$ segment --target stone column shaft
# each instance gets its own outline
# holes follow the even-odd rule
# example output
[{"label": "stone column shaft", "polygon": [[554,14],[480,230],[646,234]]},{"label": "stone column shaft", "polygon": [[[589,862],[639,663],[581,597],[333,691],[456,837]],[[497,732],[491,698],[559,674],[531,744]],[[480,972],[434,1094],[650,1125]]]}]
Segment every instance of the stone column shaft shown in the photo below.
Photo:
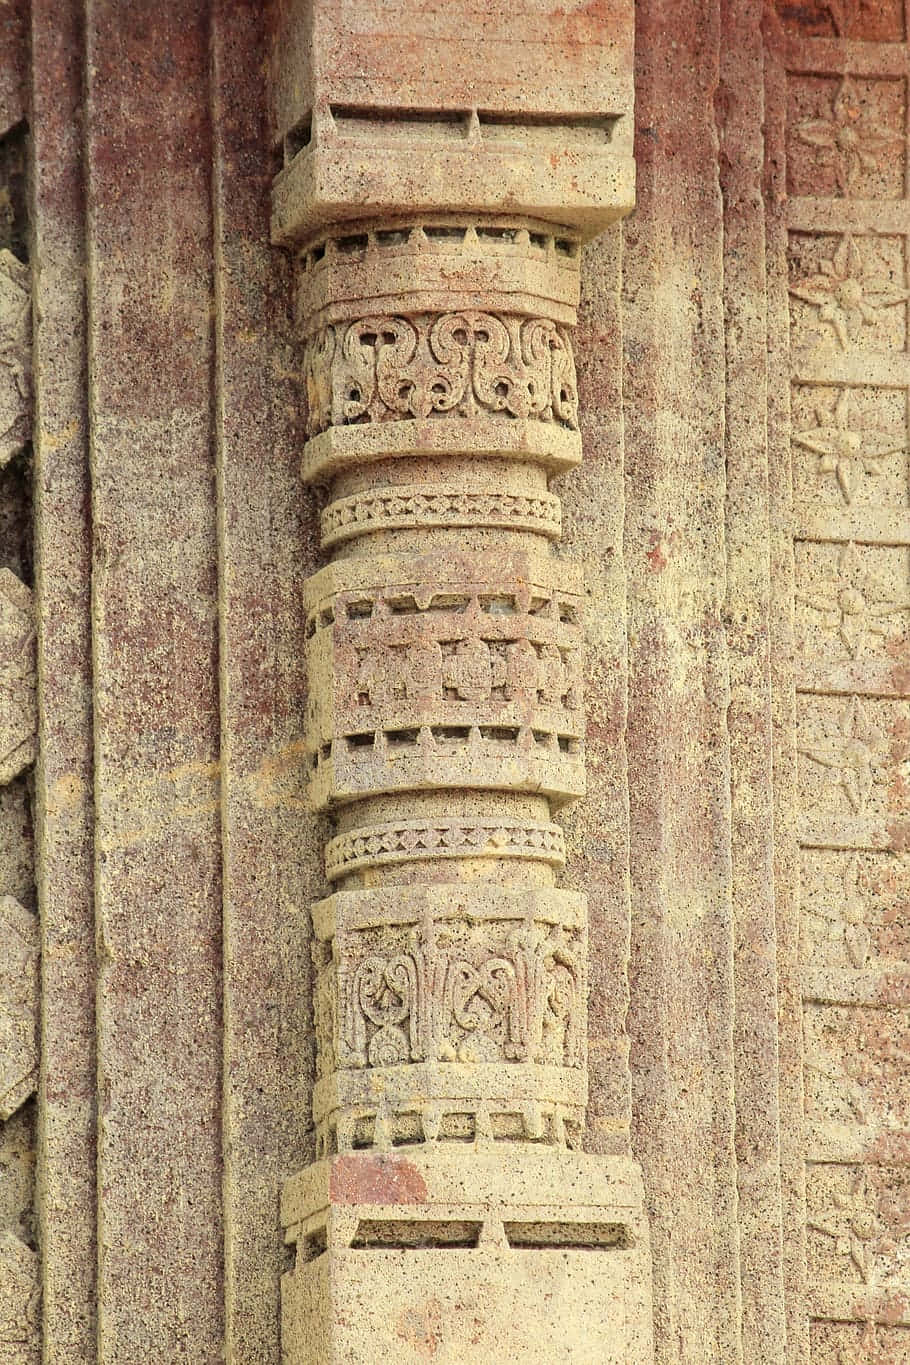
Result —
[{"label": "stone column shaft", "polygon": [[[310,804],[334,822],[325,857],[332,893],[314,907],[317,1163],[288,1184],[283,1215],[298,1261],[285,1283],[285,1342],[290,1362],[366,1359],[418,1360],[427,1340],[444,1343],[449,1358],[648,1360],[647,1245],[637,1172],[630,1162],[581,1155],[586,1094],[586,911],[584,897],[554,885],[566,851],[555,812],[584,793],[583,588],[579,567],[559,554],[560,503],[549,482],[582,459],[573,353],[581,243],[630,208],[628,9],[612,34],[589,22],[574,58],[540,12],[526,15],[527,38],[554,61],[534,90],[523,84],[514,45],[502,45],[499,108],[487,109],[483,78],[439,104],[440,89],[457,81],[460,4],[448,8],[436,48],[438,75],[421,66],[402,109],[395,39],[367,34],[367,20],[318,2],[277,44],[275,86],[286,165],[274,184],[273,239],[296,254],[296,316],[307,405],[302,477],[322,491],[321,538],[329,563],[308,581],[304,624],[309,680],[306,744]],[[351,69],[368,48],[376,68],[368,103],[349,90]],[[588,82],[565,90],[572,63],[593,61]],[[306,50],[313,65],[296,87],[287,63]],[[492,28],[510,29],[506,13],[490,15]]]}]

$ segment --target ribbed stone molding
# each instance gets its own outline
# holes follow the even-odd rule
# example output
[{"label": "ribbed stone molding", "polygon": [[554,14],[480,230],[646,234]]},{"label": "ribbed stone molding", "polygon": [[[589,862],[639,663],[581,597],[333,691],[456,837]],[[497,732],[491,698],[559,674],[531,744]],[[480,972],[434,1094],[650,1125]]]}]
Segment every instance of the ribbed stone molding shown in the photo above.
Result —
[{"label": "ribbed stone molding", "polygon": [[[585,791],[583,586],[578,566],[558,553],[561,505],[549,482],[582,459],[573,350],[582,241],[631,208],[628,61],[631,6],[610,28],[591,20],[572,60],[540,4],[525,17],[526,38],[553,59],[534,91],[522,83],[514,45],[498,44],[498,108],[486,108],[481,87],[439,107],[439,92],[456,70],[467,7],[447,6],[430,68],[417,74],[404,110],[394,72],[398,39],[371,34],[375,78],[368,103],[354,102],[345,83],[369,35],[335,5],[322,3],[287,19],[276,50],[276,103],[286,165],[275,181],[273,239],[295,254],[295,311],[307,408],[302,477],[319,490],[325,567],[310,579],[303,604],[309,685],[305,748],[311,806],[334,822],[325,861],[331,894],[312,908],[317,1077],[313,1098],[318,1162],[287,1185],[282,1217],[298,1258],[284,1285],[284,1336],[288,1362],[419,1360],[444,1348],[447,1360],[650,1360],[647,1235],[634,1165],[581,1154],[586,1096],[587,931],[585,898],[555,886],[566,848],[554,814]],[[382,34],[420,23],[407,4]],[[289,63],[307,53],[305,79],[292,82]],[[509,30],[505,10],[489,24]]]}]

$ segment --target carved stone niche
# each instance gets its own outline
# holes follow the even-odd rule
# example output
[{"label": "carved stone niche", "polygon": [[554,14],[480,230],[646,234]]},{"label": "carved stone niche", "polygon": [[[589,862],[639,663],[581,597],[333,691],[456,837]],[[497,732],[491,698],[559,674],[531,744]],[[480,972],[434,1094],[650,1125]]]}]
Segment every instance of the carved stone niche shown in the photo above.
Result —
[{"label": "carved stone niche", "polygon": [[[370,7],[318,1],[283,11],[275,54],[276,133],[287,161],[274,186],[273,238],[296,256],[295,306],[306,408],[302,476],[322,493],[321,542],[331,561],[308,581],[302,627],[309,681],[305,744],[310,805],[335,823],[325,854],[332,894],[312,907],[317,1076],[313,1099],[318,1161],[287,1184],[282,1219],[298,1259],[282,1285],[287,1362],[459,1360],[645,1362],[651,1358],[648,1245],[640,1182],[631,1161],[585,1156],[587,943],[586,900],[554,885],[566,851],[554,813],[584,793],[583,586],[578,567],[556,554],[561,508],[549,482],[582,459],[571,329],[576,323],[581,242],[631,208],[631,5],[617,5],[608,23],[574,5],[522,9],[519,47],[513,7],[484,15],[491,69],[465,62],[469,7],[453,2],[433,15],[434,35],[413,31],[430,19],[405,3],[385,5],[379,32]],[[533,47],[541,61],[532,89],[520,69]]]}]

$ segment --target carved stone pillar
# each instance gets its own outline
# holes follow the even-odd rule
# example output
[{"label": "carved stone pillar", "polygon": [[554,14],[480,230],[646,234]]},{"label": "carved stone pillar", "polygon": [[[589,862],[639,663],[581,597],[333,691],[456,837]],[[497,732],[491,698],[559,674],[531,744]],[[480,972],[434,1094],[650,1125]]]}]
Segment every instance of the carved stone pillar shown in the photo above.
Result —
[{"label": "carved stone pillar", "polygon": [[[487,50],[496,69],[462,77],[467,6],[449,5],[411,83],[402,86],[403,39],[369,33],[369,5],[354,19],[327,1],[286,16],[276,51],[275,90],[286,165],[274,184],[273,239],[296,254],[296,313],[308,406],[302,477],[325,492],[320,535],[329,563],[308,581],[304,625],[309,677],[306,754],[311,805],[334,822],[325,850],[330,895],[313,907],[317,1079],[313,1099],[318,1161],[287,1184],[282,1217],[298,1257],[284,1284],[284,1335],[288,1361],[417,1360],[444,1347],[445,1359],[645,1361],[651,1357],[647,1238],[638,1173],[630,1160],[581,1153],[586,1096],[586,912],[584,898],[554,885],[567,853],[555,812],[584,793],[584,592],[579,566],[559,555],[560,503],[549,482],[581,461],[573,350],[581,243],[632,207],[628,4],[607,24],[535,6],[515,47],[512,16],[491,12]],[[405,3],[397,24],[384,13],[382,35],[419,23]],[[539,77],[528,84],[521,54],[537,47]]]}]

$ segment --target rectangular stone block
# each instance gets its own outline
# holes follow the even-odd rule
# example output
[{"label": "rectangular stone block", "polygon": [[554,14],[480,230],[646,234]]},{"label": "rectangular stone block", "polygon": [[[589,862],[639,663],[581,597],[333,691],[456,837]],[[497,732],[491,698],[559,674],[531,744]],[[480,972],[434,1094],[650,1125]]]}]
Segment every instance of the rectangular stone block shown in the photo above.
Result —
[{"label": "rectangular stone block", "polygon": [[499,1359],[523,1365],[641,1365],[651,1359],[650,1274],[639,1177],[629,1161],[501,1147],[494,1153],[452,1151],[438,1145],[406,1155],[349,1154],[308,1169],[286,1186],[283,1213],[288,1240],[297,1246],[297,1265],[282,1281],[287,1365],[324,1365],[363,1361],[367,1341],[370,1364],[418,1362],[432,1357],[465,1365]]}]

